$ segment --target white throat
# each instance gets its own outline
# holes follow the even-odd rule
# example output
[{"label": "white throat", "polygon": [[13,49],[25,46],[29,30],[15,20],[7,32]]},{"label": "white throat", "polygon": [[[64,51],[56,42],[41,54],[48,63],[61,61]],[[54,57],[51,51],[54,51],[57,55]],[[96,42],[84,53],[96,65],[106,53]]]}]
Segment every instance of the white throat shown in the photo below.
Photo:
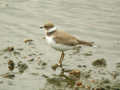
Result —
[{"label": "white throat", "polygon": [[56,30],[58,28],[54,27],[50,29],[46,32],[52,32]]}]

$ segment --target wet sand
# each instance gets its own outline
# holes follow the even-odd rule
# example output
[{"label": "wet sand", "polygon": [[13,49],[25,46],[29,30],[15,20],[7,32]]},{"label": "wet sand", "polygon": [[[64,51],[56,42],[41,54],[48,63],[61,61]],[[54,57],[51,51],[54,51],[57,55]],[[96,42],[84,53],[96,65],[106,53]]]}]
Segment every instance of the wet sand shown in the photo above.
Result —
[{"label": "wet sand", "polygon": [[[22,74],[16,74],[15,79],[7,79],[0,76],[0,90],[57,90],[64,90],[59,87],[52,87],[56,85],[47,84],[46,78],[43,77],[44,74],[50,77],[54,77],[53,74],[57,74],[58,76],[60,70],[54,71],[51,68],[52,65],[57,63],[58,60],[61,53],[54,50],[48,46],[43,38],[45,33],[39,29],[40,26],[49,21],[54,22],[57,27],[66,31],[76,36],[81,40],[92,41],[96,43],[96,48],[85,47],[81,48],[80,52],[75,54],[71,50],[66,52],[66,55],[63,63],[65,68],[70,69],[76,69],[83,70],[83,68],[77,66],[81,66],[85,65],[87,69],[84,70],[92,70],[91,75],[97,79],[101,79],[104,77],[111,81],[110,85],[115,83],[116,85],[120,83],[120,75],[115,79],[108,73],[116,72],[120,74],[119,69],[120,71],[120,64],[119,66],[120,60],[119,56],[120,54],[120,19],[120,11],[119,13],[120,7],[120,0],[96,0],[98,1],[92,0],[93,1],[85,0],[77,0],[73,1],[67,0],[12,0],[0,0],[0,40],[1,38],[0,45],[0,75],[4,74],[8,72],[8,63],[7,65],[8,60],[13,60],[17,64],[20,60],[28,65],[28,69]],[[104,58],[108,66],[97,68],[91,64],[94,60]],[[19,54],[14,55],[13,52],[4,52],[3,50],[12,45]],[[32,44],[27,43],[26,45],[24,42],[25,39],[31,39],[33,40]],[[97,72],[100,70],[106,74],[102,75]],[[46,65],[38,64],[42,62],[48,63]],[[14,72],[18,72],[18,68],[15,68]],[[90,52],[92,55],[85,55]],[[20,47],[24,50],[19,50]],[[29,60],[34,59],[33,62]],[[64,89],[67,90],[68,88]],[[82,90],[84,89],[79,89]],[[113,90],[115,89],[110,89]]]}]

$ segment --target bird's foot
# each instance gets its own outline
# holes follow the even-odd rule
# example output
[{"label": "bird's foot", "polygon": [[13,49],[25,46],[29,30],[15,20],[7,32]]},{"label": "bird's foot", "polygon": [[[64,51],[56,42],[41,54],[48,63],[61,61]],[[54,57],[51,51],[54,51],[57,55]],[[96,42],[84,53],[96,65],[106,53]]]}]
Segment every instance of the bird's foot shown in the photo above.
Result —
[{"label": "bird's foot", "polygon": [[53,64],[51,68],[54,70],[56,70],[59,66],[59,64],[54,64],[54,66]]},{"label": "bird's foot", "polygon": [[59,66],[62,70],[63,71],[64,70],[62,64],[54,64],[54,66],[53,64],[51,68],[54,70],[56,70]]}]

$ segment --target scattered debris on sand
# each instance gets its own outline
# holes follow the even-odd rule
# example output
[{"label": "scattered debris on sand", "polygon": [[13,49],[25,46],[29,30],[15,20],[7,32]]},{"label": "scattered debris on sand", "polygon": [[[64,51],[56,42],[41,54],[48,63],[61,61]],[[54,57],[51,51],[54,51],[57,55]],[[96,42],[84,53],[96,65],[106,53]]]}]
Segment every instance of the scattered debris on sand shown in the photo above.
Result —
[{"label": "scattered debris on sand", "polygon": [[4,78],[13,79],[15,76],[15,74],[11,73],[7,73],[0,75],[1,76]]},{"label": "scattered debris on sand", "polygon": [[20,73],[23,73],[28,67],[29,66],[21,61],[20,60],[17,64],[18,69]]},{"label": "scattered debris on sand", "polygon": [[103,58],[99,59],[98,59],[92,62],[92,65],[98,67],[106,67],[107,64],[105,59]]},{"label": "scattered debris on sand", "polygon": [[11,46],[6,48],[2,51],[7,52],[11,52],[15,50],[14,46]]},{"label": "scattered debris on sand", "polygon": [[33,72],[29,74],[32,74],[30,75],[38,76],[39,74],[40,73]]},{"label": "scattered debris on sand", "polygon": [[29,43],[33,41],[32,39],[26,39],[25,38],[24,43]]},{"label": "scattered debris on sand", "polygon": [[83,54],[83,55],[88,56],[92,56],[92,51],[90,51],[88,52]]},{"label": "scattered debris on sand", "polygon": [[74,76],[78,78],[80,78],[80,70],[76,69],[77,70],[73,70],[69,72],[70,77],[71,76]]},{"label": "scattered debris on sand", "polygon": [[15,62],[14,64],[13,60],[9,60],[8,63],[8,69],[11,71],[13,71],[15,67]]},{"label": "scattered debris on sand", "polygon": [[[103,58],[99,59],[96,59],[96,60],[92,62],[92,65],[96,67],[89,68],[89,66],[85,64],[79,64],[76,69],[70,69],[68,68],[66,69],[57,64],[51,66],[52,69],[58,71],[56,70],[58,67],[61,68],[61,73],[56,75],[56,74],[50,76],[44,75],[43,76],[46,80],[47,81],[47,85],[51,87],[52,88],[53,86],[61,90],[98,90],[119,90],[120,86],[116,84],[119,84],[117,80],[119,80],[119,78],[120,72],[115,71],[111,72],[108,71],[108,72],[105,71],[107,64],[106,60]],[[2,54],[5,60],[9,61],[6,63],[8,66],[9,71],[7,73],[0,75],[0,77],[6,78],[9,79],[15,79],[16,74],[24,73],[28,73],[26,72],[25,71],[31,66],[28,66],[34,64],[32,63],[36,63],[37,67],[35,67],[35,70],[44,70],[48,63],[41,59],[40,55],[44,55],[45,54],[38,52],[40,51],[35,50],[37,48],[30,48],[32,47],[24,48],[20,48],[22,47],[16,48],[12,46],[8,47],[3,50],[4,54]],[[41,75],[41,73],[35,72],[29,72],[29,74],[33,76],[37,76]],[[28,44],[32,42],[34,40],[30,39],[27,39],[23,42]],[[92,52],[87,52],[89,53],[84,53],[83,55],[87,56],[91,56],[92,54]],[[25,54],[23,54],[25,50],[25,49],[29,49],[30,51],[27,55]],[[116,69],[120,70],[120,63],[117,63],[116,65]],[[60,89],[60,87],[66,88],[68,89]],[[97,67],[105,67],[103,68],[95,68]],[[103,76],[108,76],[107,75],[111,78],[109,78]],[[47,90],[49,89],[45,89],[43,90]],[[6,54],[4,53],[9,52]],[[34,50],[30,50],[32,49],[34,49]],[[16,69],[17,71],[17,72],[15,71]],[[11,58],[12,56],[12,60]],[[24,61],[25,59],[25,63]],[[15,66],[16,64],[16,68]],[[35,62],[36,61],[38,62]]]},{"label": "scattered debris on sand", "polygon": [[27,61],[29,62],[33,62],[34,60],[34,58],[32,58]]},{"label": "scattered debris on sand", "polygon": [[116,63],[116,68],[119,69],[120,69],[120,62],[118,63]]}]

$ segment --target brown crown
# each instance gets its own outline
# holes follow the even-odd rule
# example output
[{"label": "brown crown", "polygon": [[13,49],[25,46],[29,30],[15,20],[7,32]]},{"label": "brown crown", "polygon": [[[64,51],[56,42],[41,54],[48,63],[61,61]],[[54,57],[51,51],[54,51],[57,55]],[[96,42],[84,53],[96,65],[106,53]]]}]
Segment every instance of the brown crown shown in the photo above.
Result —
[{"label": "brown crown", "polygon": [[44,28],[48,30],[49,29],[54,27],[54,24],[50,23],[46,23],[48,24],[44,24]]}]

